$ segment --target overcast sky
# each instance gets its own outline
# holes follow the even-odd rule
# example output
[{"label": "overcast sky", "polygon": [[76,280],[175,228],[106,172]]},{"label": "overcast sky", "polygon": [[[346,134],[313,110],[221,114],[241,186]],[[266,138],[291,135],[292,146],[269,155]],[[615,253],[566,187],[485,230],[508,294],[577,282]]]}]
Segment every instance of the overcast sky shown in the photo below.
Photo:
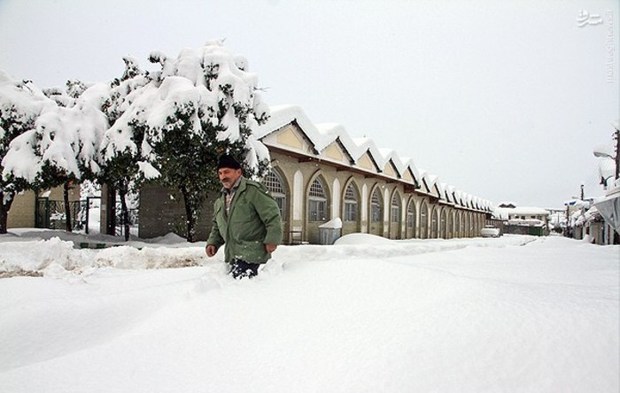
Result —
[{"label": "overcast sky", "polygon": [[300,106],[314,123],[341,123],[352,137],[370,136],[381,147],[394,149],[402,157],[412,157],[418,167],[438,176],[441,181],[493,202],[512,201],[522,206],[561,207],[566,200],[578,195],[583,182],[587,198],[605,193],[598,183],[598,159],[591,154],[595,146],[612,143],[613,123],[620,117],[619,60],[620,13],[618,0],[508,0],[504,1],[324,0],[225,0],[175,1],[0,0],[0,67],[15,78],[31,79],[41,87],[62,86],[68,78],[100,83],[120,76],[124,68],[122,56],[133,56],[148,70],[147,55],[155,49],[175,58],[184,47],[200,48],[207,40],[224,38],[227,49],[246,57],[264,89],[263,99],[270,105],[292,104]]}]

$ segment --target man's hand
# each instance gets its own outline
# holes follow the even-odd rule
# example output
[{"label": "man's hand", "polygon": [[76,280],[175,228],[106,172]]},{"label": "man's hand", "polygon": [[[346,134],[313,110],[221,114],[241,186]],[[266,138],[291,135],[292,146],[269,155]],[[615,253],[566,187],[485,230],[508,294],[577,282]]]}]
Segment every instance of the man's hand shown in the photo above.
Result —
[{"label": "man's hand", "polygon": [[206,247],[206,253],[208,257],[212,257],[216,254],[217,250],[217,248],[215,245],[209,244]]},{"label": "man's hand", "polygon": [[268,253],[272,253],[276,250],[277,246],[277,244],[265,244],[265,249]]}]

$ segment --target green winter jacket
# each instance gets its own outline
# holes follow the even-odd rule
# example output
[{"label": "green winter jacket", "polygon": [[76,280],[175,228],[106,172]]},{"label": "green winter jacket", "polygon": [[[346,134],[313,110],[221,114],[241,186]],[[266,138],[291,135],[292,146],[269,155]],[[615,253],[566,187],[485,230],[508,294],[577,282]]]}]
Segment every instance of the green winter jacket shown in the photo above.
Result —
[{"label": "green winter jacket", "polygon": [[265,249],[264,244],[280,244],[282,240],[282,224],[278,206],[265,187],[259,183],[242,178],[233,198],[228,216],[225,207],[225,197],[223,193],[214,203],[214,216],[211,231],[207,243],[219,247],[225,243],[225,261],[230,262],[234,259],[241,259],[249,263],[265,263],[271,256]]}]

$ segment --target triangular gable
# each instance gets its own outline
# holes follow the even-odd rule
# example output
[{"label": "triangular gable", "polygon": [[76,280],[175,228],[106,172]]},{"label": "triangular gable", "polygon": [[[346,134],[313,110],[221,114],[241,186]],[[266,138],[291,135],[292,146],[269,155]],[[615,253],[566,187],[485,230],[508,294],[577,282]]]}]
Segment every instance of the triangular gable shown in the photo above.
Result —
[{"label": "triangular gable", "polygon": [[387,175],[394,178],[400,178],[400,175],[397,170],[392,160],[390,159],[386,164],[384,168],[383,173]]},{"label": "triangular gable", "polygon": [[412,171],[410,167],[407,167],[402,176],[402,179],[408,182],[413,184],[417,187],[419,187],[419,183]]},{"label": "triangular gable", "polygon": [[367,138],[359,138],[352,141],[357,145],[356,152],[357,156],[353,156],[354,160],[357,162],[363,155],[368,154],[370,159],[376,168],[373,170],[378,173],[382,173],[382,168],[385,164],[386,160],[380,152],[373,141]]},{"label": "triangular gable", "polygon": [[423,172],[422,179],[423,184],[424,186],[423,191],[430,195],[432,195],[438,198],[439,198],[439,194],[436,188],[436,184],[438,179],[437,176],[426,173],[428,172]]},{"label": "triangular gable", "polygon": [[378,167],[369,150],[368,150],[359,158],[358,159],[356,165],[359,167],[369,171],[378,172],[380,172],[379,167]]},{"label": "triangular gable", "polygon": [[341,163],[345,165],[351,165],[353,161],[352,157],[350,155],[338,138],[333,142],[326,147],[321,153],[321,157],[329,160],[334,161]]},{"label": "triangular gable", "polygon": [[297,122],[292,122],[269,134],[262,139],[262,142],[270,146],[278,147],[285,150],[295,151],[307,154],[316,154],[314,146],[310,140],[296,123]]}]

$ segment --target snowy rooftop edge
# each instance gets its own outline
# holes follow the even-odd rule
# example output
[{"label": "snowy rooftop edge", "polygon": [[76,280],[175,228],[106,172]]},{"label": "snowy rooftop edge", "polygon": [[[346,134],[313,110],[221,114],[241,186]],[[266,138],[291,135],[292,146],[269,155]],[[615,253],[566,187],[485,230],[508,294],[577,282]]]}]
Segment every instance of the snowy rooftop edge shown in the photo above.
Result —
[{"label": "snowy rooftop edge", "polygon": [[[266,123],[259,126],[257,130],[257,138],[261,139],[295,121],[313,145],[315,150],[320,153],[332,143],[338,139],[355,162],[367,152],[371,155],[377,164],[382,169],[390,160],[401,176],[409,169],[416,180],[420,183],[424,180],[431,190],[436,186],[441,200],[452,202],[444,196],[447,190],[451,190],[451,195],[457,192],[455,187],[445,183],[438,185],[439,177],[417,168],[412,158],[401,158],[395,150],[388,148],[379,148],[371,138],[366,137],[354,138],[350,137],[344,126],[337,123],[322,123],[316,124],[311,121],[299,105],[278,105],[270,107],[271,116]],[[460,196],[453,196],[459,205],[475,208],[490,209],[494,206],[490,201],[458,190]]]}]

